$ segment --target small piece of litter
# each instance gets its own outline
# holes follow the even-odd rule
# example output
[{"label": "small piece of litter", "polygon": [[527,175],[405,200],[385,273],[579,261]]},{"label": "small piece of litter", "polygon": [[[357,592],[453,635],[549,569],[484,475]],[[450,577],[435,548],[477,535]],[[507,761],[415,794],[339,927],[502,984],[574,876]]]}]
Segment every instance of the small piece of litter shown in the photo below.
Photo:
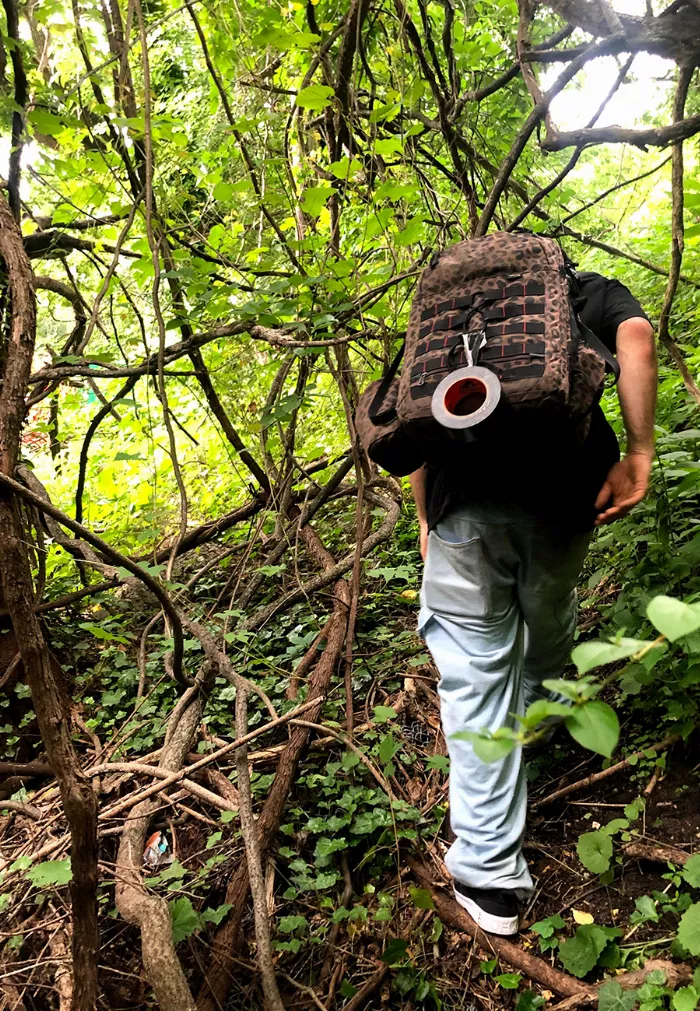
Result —
[{"label": "small piece of litter", "polygon": [[167,861],[167,857],[169,846],[166,836],[162,832],[158,831],[150,836],[147,840],[143,856],[144,863],[148,868],[155,869]]}]

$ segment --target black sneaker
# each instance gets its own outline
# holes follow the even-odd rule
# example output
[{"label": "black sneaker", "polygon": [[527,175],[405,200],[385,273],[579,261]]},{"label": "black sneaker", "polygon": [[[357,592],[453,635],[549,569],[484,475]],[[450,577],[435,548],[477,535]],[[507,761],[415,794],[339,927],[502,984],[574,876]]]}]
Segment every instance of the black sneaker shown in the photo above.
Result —
[{"label": "black sneaker", "polygon": [[470,915],[477,925],[487,932],[508,937],[518,932],[518,905],[515,891],[499,889],[481,889],[473,888],[454,880],[454,892],[456,900]]}]

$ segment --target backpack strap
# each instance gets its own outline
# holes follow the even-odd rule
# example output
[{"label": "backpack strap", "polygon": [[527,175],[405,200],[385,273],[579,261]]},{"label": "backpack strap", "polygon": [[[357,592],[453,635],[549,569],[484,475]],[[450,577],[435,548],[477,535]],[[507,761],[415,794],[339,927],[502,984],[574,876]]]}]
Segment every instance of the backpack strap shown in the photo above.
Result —
[{"label": "backpack strap", "polygon": [[614,375],[615,383],[619,382],[620,374],[620,367],[618,361],[606,345],[587,327],[583,324],[579,318],[578,320],[582,336],[585,343],[599,354],[606,363],[606,371],[610,372]]},{"label": "backpack strap", "polygon": [[606,363],[606,371],[613,374],[615,383],[619,382],[620,372],[620,366],[614,355],[595,333],[582,322],[579,311],[585,302],[585,298],[582,294],[580,280],[575,264],[562,249],[570,290],[572,304],[575,317],[581,336],[587,345],[597,352]]},{"label": "backpack strap", "polygon": [[394,420],[396,416],[396,408],[392,407],[382,411],[381,405],[396,374],[405,350],[405,338],[398,352],[385,373],[370,405],[368,414],[371,422],[376,425],[386,424]]}]

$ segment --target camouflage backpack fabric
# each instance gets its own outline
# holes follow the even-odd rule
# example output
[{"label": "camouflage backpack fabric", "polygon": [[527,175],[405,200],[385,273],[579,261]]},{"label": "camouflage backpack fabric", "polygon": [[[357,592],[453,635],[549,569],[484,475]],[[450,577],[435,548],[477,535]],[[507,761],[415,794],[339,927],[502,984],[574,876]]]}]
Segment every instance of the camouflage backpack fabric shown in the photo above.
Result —
[{"label": "camouflage backpack fabric", "polygon": [[[370,458],[392,473],[404,476],[426,463],[453,461],[456,446],[475,439],[496,439],[513,426],[531,425],[558,438],[580,442],[587,434],[591,410],[601,396],[606,368],[619,374],[614,355],[578,319],[575,308],[579,293],[575,270],[555,240],[528,233],[494,233],[481,238],[464,241],[434,255],[421,276],[411,308],[404,346],[382,380],[372,383],[361,397],[356,414],[357,432]],[[430,407],[433,394],[446,375],[473,362],[494,372],[501,384],[501,398],[492,423],[487,421],[466,433],[450,431],[437,422]]]}]

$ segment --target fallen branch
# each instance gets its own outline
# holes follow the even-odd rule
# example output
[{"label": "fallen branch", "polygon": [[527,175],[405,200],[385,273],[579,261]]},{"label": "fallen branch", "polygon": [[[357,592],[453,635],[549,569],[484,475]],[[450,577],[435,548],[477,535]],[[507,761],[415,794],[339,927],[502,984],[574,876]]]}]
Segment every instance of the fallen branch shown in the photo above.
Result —
[{"label": "fallen branch", "polygon": [[6,810],[26,816],[36,821],[40,821],[43,816],[41,811],[36,807],[30,804],[22,802],[10,800],[0,800],[0,813]]},{"label": "fallen branch", "polygon": [[536,810],[572,793],[585,789],[613,775],[630,767],[633,761],[645,756],[645,752],[665,750],[673,744],[681,739],[680,735],[675,734],[634,753],[623,760],[608,768],[565,786],[547,796],[534,800],[530,805],[530,810]]},{"label": "fallen branch", "polygon": [[[148,775],[164,781],[154,793],[161,792],[173,784],[172,774],[160,766],[151,766],[138,762],[126,763],[116,762],[103,764],[94,767],[87,771],[87,775],[91,777],[99,775],[105,772],[123,772],[137,774]],[[222,810],[237,812],[238,808],[232,804],[226,799],[187,778],[182,778],[177,780],[181,787],[197,798]],[[0,810],[4,807],[8,806],[8,802],[0,801]],[[27,805],[19,805],[25,809]],[[39,818],[42,813],[37,811]]]},{"label": "fallen branch", "polygon": [[628,856],[635,859],[664,864],[670,863],[682,867],[688,860],[692,854],[670,845],[659,845],[640,842],[631,842],[623,847],[623,852]]},{"label": "fallen branch", "polygon": [[10,762],[0,762],[0,774],[24,777],[43,776],[54,776],[53,768],[48,764],[44,762],[30,762],[26,763]]},{"label": "fallen branch", "polygon": [[[245,849],[247,870],[253,902],[254,921],[257,950],[257,961],[261,977],[266,1011],[284,1011],[277,983],[272,955],[269,921],[266,899],[263,865],[253,807],[247,747],[238,749],[236,756],[237,782],[240,800],[240,825]],[[248,728],[247,713],[248,692],[246,685],[238,685],[236,695],[235,720],[236,732],[239,737],[245,737]]]},{"label": "fallen branch", "polygon": [[[172,773],[162,782],[147,788],[140,794],[126,798],[100,813],[100,820],[115,817],[156,793],[160,792],[163,788],[179,782],[187,775],[191,775],[199,769],[233,751],[246,745],[251,741],[265,733],[313,708],[317,705],[317,700],[312,698],[284,715],[250,732],[243,738],[234,740],[217,751],[205,756],[192,766]],[[112,766],[101,767],[103,772]]]},{"label": "fallen branch", "polygon": [[352,998],[344,1006],[343,1011],[358,1011],[382,984],[389,970],[388,965],[381,964]]}]

